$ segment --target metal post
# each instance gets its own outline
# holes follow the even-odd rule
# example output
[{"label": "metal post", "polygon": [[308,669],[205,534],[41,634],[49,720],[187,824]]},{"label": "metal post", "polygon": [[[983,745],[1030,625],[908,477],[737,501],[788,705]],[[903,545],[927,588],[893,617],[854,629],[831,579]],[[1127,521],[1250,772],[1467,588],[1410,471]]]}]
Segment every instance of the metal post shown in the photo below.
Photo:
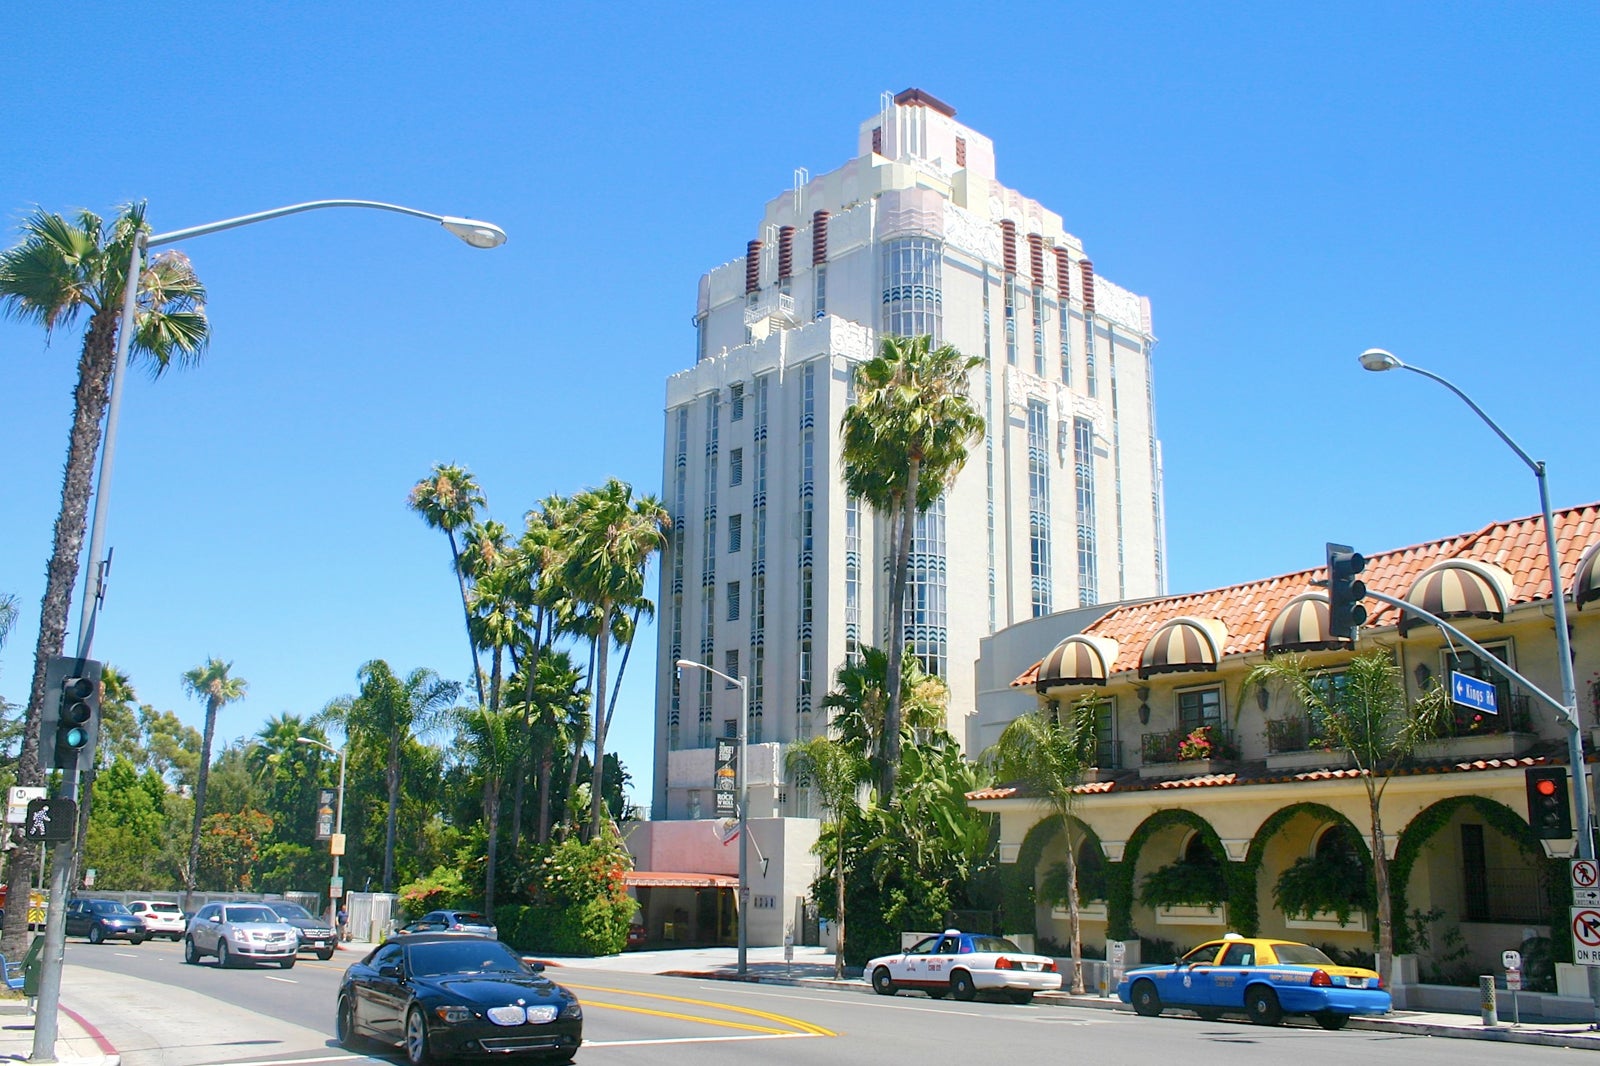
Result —
[{"label": "metal post", "polygon": [[[64,929],[66,902],[71,886],[71,873],[75,864],[78,845],[74,818],[74,838],[64,847],[50,849],[54,861],[50,877],[50,896],[47,902],[44,945],[40,959],[39,984],[35,1007],[34,1038],[29,1061],[37,1063],[56,1063],[55,1047],[57,1039],[60,978],[64,957],[65,934]],[[61,794],[64,798],[77,799],[77,769],[73,767],[64,770]]]},{"label": "metal post", "polygon": [[739,772],[739,846],[738,869],[739,894],[737,975],[741,978],[747,977],[748,927],[750,905],[748,870],[748,786],[747,763],[748,719],[748,684],[746,676],[741,675],[737,681],[741,694],[738,744]]},{"label": "metal post", "polygon": [[[339,751],[340,767],[336,806],[335,837],[342,837],[342,825],[346,772],[346,749],[342,747]],[[337,920],[337,914],[339,907],[339,899],[343,898],[342,883],[340,889],[340,897],[336,899],[330,896],[330,924],[334,930],[337,942],[343,942],[343,933]],[[331,881],[339,882],[341,855],[336,852],[333,856]]]}]

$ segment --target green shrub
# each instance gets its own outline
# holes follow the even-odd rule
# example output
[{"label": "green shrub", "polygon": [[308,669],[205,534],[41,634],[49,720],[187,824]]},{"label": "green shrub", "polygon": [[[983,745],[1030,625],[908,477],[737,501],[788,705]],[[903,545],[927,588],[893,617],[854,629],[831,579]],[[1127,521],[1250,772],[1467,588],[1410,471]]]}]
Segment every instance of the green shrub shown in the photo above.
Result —
[{"label": "green shrub", "polygon": [[566,955],[592,956],[618,954],[625,948],[629,923],[638,906],[627,892],[625,880],[632,861],[612,830],[589,842],[571,839],[541,847],[530,856],[528,892],[532,905],[497,907],[497,922],[502,938],[521,950]]},{"label": "green shrub", "polygon": [[438,867],[426,877],[402,886],[398,893],[401,912],[406,918],[414,919],[432,910],[464,907],[473,901],[474,895],[469,887],[463,883],[459,869],[452,867]]},{"label": "green shrub", "polygon": [[1210,862],[1178,861],[1159,868],[1146,876],[1141,887],[1140,902],[1148,906],[1215,906],[1225,903],[1228,896],[1225,871],[1218,863]]}]

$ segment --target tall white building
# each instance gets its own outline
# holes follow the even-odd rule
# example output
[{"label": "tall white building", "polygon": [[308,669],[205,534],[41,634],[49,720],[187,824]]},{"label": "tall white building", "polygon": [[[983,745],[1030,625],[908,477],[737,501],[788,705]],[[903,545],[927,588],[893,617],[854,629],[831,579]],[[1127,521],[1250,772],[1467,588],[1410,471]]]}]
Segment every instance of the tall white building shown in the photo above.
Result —
[{"label": "tall white building", "polygon": [[1100,277],[1060,215],[997,182],[993,142],[957,121],[954,109],[915,88],[896,95],[860,127],[856,156],[815,179],[797,170],[794,188],[769,201],[743,256],[710,271],[698,283],[696,363],[667,381],[663,496],[674,522],[661,570],[654,818],[712,817],[715,738],[736,736],[740,694],[705,671],[674,672],[676,659],[694,660],[749,680],[751,817],[814,815],[782,770],[782,745],[825,729],[823,701],[834,673],[863,644],[885,645],[886,529],[872,509],[844,493],[839,455],[841,418],[853,398],[852,368],[875,353],[882,334],[926,335],[983,360],[970,385],[988,428],[951,490],[918,523],[905,621],[908,645],[951,686],[950,730],[966,738],[980,639],[1021,620],[1084,605],[1163,593],[1162,461],[1155,431],[1149,301]]}]

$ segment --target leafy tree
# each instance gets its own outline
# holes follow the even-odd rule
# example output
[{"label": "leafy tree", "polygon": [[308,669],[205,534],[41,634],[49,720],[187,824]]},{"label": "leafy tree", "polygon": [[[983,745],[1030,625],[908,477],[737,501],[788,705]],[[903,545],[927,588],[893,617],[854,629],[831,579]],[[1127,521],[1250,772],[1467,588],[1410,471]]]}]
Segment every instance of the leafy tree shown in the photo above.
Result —
[{"label": "leafy tree", "polygon": [[1266,660],[1247,674],[1241,699],[1257,686],[1277,685],[1287,690],[1293,699],[1303,705],[1333,749],[1346,751],[1359,772],[1368,800],[1378,928],[1377,971],[1387,973],[1394,946],[1388,864],[1381,812],[1382,799],[1392,777],[1421,741],[1439,734],[1449,714],[1448,694],[1436,682],[1414,705],[1407,702],[1404,682],[1390,650],[1378,649],[1353,656],[1340,671],[1312,668],[1301,655],[1288,654]]},{"label": "leafy tree", "polygon": [[[68,218],[38,209],[21,224],[22,241],[0,254],[0,314],[44,327],[47,336],[88,316],[80,352],[60,510],[56,520],[37,637],[34,668],[17,771],[22,785],[42,784],[38,737],[47,663],[63,649],[71,596],[83,547],[94,460],[100,446],[113,366],[127,274],[136,236],[147,229],[143,203],[124,206],[110,224],[85,209]],[[198,361],[208,339],[203,287],[184,254],[174,251],[154,256],[144,266],[137,283],[140,291],[129,347],[130,365],[143,365],[157,378],[171,365]],[[6,917],[0,950],[20,958],[27,938],[26,908],[13,907]],[[11,860],[10,883],[14,899],[27,890],[35,869],[34,849],[19,849]]]},{"label": "leafy tree", "polygon": [[202,840],[202,869],[207,883],[219,886],[220,890],[248,892],[256,890],[255,872],[264,846],[271,833],[272,826],[271,817],[261,811],[247,808],[236,813],[218,813],[205,818],[205,830]]},{"label": "leafy tree", "polygon": [[268,720],[252,738],[246,750],[246,760],[263,796],[262,808],[274,818],[273,843],[309,847],[314,838],[317,800],[322,784],[321,776],[325,752],[313,746],[299,743],[301,736],[327,743],[321,730],[298,715],[283,713]]},{"label": "leafy tree", "polygon": [[[821,805],[827,816],[825,824],[837,827],[850,812],[857,809],[860,789],[871,778],[871,766],[857,751],[836,739],[819,736],[791,745],[786,756],[786,769],[795,782],[805,782],[817,791]],[[835,888],[835,918],[837,933],[835,961],[835,980],[844,979],[846,930],[846,851],[844,833],[836,831],[833,835],[834,846],[831,856]]]},{"label": "leafy tree", "polygon": [[141,739],[141,749],[129,756],[139,770],[153,769],[173,787],[194,789],[198,776],[203,739],[199,730],[185,724],[171,711],[158,711],[145,703],[138,709],[138,723]]},{"label": "leafy tree", "polygon": [[562,574],[573,598],[589,605],[600,619],[593,643],[596,656],[593,691],[594,763],[590,835],[599,835],[602,819],[604,784],[602,777],[606,737],[614,705],[606,702],[608,656],[619,608],[643,598],[645,568],[651,555],[660,549],[671,518],[663,506],[652,496],[633,497],[632,487],[612,477],[599,489],[582,492],[576,499],[576,534]]},{"label": "leafy tree", "polygon": [[[873,781],[882,781],[888,749],[884,735],[888,701],[887,653],[876,647],[862,645],[860,659],[844,664],[836,671],[834,685],[821,702],[830,712],[830,729],[841,743],[867,763]],[[949,689],[939,677],[925,673],[921,661],[907,649],[902,655],[902,741],[908,731],[943,730]]]},{"label": "leafy tree", "polygon": [[469,639],[478,703],[486,703],[477,644],[472,635],[472,615],[467,586],[467,572],[463,569],[461,553],[456,538],[456,530],[471,527],[477,508],[485,506],[485,497],[471,474],[459,465],[436,464],[428,477],[422,479],[412,489],[408,498],[408,506],[422,517],[429,527],[446,532],[452,554],[452,569],[457,577]]},{"label": "leafy tree", "polygon": [[982,438],[985,422],[968,395],[968,373],[982,361],[964,356],[948,344],[933,350],[930,336],[911,338],[885,336],[878,356],[856,367],[857,399],[842,416],[842,457],[847,493],[864,498],[885,520],[890,532],[890,582],[887,600],[888,662],[889,666],[880,795],[886,803],[893,797],[901,743],[902,653],[905,646],[905,594],[916,515],[931,506],[950,485],[966,462],[968,444]]},{"label": "leafy tree", "polygon": [[1078,792],[1086,770],[1094,765],[1097,745],[1096,719],[1103,701],[1090,694],[1063,710],[1055,700],[1011,720],[988,755],[1001,780],[1023,784],[1027,791],[1045,803],[1060,822],[1065,845],[1066,897],[1069,914],[1073,975],[1070,988],[1075,995],[1083,992],[1080,898],[1077,859],[1081,836],[1075,814]]},{"label": "leafy tree", "polygon": [[128,758],[118,755],[97,780],[94,808],[84,840],[84,864],[97,870],[97,887],[107,890],[165,888],[175,880],[169,872],[162,869],[150,842],[160,840],[165,832],[167,791],[158,774],[151,772],[139,773]]},{"label": "leafy tree", "polygon": [[230,676],[231,664],[214,657],[185,673],[183,677],[184,687],[191,695],[205,702],[206,716],[195,793],[195,811],[190,844],[188,865],[184,883],[185,909],[189,906],[199,868],[202,823],[217,714],[225,705],[243,698],[248,688],[248,681]]}]

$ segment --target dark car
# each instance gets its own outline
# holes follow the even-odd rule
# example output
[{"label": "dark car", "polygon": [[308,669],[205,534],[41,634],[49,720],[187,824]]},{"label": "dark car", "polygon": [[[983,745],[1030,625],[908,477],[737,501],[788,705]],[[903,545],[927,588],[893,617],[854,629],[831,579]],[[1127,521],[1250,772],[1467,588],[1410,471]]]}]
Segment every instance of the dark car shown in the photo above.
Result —
[{"label": "dark car", "polygon": [[335,1026],[339,1043],[354,1049],[366,1038],[404,1049],[409,1066],[420,1066],[443,1059],[485,1059],[511,1055],[556,1063],[570,1063],[582,1043],[582,1009],[575,994],[543,976],[543,965],[526,961],[505,943],[485,937],[450,932],[398,935],[385,941],[345,971],[338,995]]},{"label": "dark car", "polygon": [[331,959],[337,948],[337,937],[333,929],[324,919],[312,914],[300,904],[285,900],[274,899],[261,901],[283,921],[296,928],[299,934],[299,950],[313,952],[324,961]]},{"label": "dark car", "polygon": [[107,940],[120,939],[135,944],[142,944],[149,936],[142,920],[130,912],[126,906],[118,901],[99,899],[71,899],[68,903],[65,919],[65,935],[86,936],[91,943],[100,944]]},{"label": "dark car", "polygon": [[497,938],[498,934],[497,928],[484,914],[474,911],[447,909],[428,912],[419,921],[423,923],[438,923],[443,929],[448,931],[473,933],[491,938]]}]

